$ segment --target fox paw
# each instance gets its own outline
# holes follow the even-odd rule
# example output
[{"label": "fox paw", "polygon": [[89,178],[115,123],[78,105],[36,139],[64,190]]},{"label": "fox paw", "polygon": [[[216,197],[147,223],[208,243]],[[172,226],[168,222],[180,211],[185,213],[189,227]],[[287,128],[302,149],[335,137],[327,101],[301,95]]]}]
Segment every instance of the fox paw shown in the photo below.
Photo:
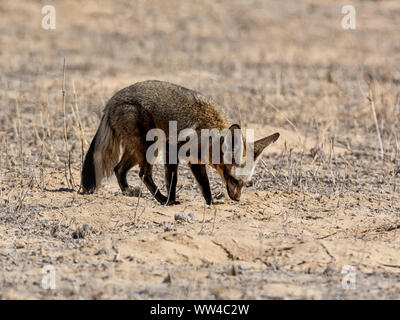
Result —
[{"label": "fox paw", "polygon": [[170,206],[171,205],[178,205],[181,203],[179,201],[175,200],[170,200],[169,202],[164,205],[166,205]]}]

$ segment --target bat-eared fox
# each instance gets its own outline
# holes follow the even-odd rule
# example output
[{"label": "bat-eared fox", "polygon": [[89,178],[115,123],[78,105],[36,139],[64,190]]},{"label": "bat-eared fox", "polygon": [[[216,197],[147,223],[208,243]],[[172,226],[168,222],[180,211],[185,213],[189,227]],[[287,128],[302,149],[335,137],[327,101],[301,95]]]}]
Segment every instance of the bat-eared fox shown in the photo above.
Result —
[{"label": "bat-eared fox", "polygon": [[[171,129],[171,123],[174,122],[178,134],[189,128],[200,136],[200,132],[205,129],[223,132],[218,139],[208,146],[213,156],[217,150],[220,161],[214,162],[210,158],[191,155],[187,162],[199,186],[207,204],[211,204],[212,198],[206,167],[207,163],[216,170],[226,185],[228,194],[231,199],[239,201],[242,189],[246,182],[250,179],[257,161],[265,148],[279,138],[279,132],[256,141],[250,147],[246,144],[238,124],[229,125],[223,114],[222,109],[212,100],[199,93],[171,83],[153,80],[137,83],[119,91],[107,102],[101,122],[88,150],[83,166],[81,186],[83,193],[92,193],[99,187],[104,176],[109,176],[114,172],[123,193],[128,194],[131,190],[127,182],[127,173],[135,164],[140,166],[139,176],[148,189],[158,202],[169,205],[177,203],[176,198],[177,173],[179,161],[172,162],[164,161],[167,196],[163,195],[152,179],[152,164],[146,156],[148,150],[152,143],[148,138],[148,132],[155,129],[165,132],[166,136],[166,144],[165,153],[169,157],[171,140],[169,136]],[[239,160],[225,161],[229,148],[226,147],[227,140],[233,154],[239,149]],[[250,164],[250,169],[241,174],[237,173],[244,167],[243,160],[251,157],[253,161]],[[226,137],[234,135],[238,130],[240,134],[239,144]],[[186,142],[174,139],[174,143],[178,149]]]}]

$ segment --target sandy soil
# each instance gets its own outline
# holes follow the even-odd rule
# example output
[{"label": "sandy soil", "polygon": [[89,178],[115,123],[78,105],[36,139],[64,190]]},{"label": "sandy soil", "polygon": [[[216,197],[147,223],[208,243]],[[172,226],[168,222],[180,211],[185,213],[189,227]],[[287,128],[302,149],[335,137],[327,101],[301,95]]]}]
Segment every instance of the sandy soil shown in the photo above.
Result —
[{"label": "sandy soil", "polygon": [[[343,299],[398,299],[400,295],[400,197],[399,192],[400,82],[398,29],[400,8],[398,1],[353,1],[357,11],[357,30],[341,29],[341,3],[334,1],[190,1],[103,1],[53,1],[57,11],[57,30],[42,30],[41,25],[43,1],[5,1],[0,2],[0,180],[0,299],[53,299]],[[178,199],[182,204],[170,207],[160,206],[140,184],[137,167],[129,173],[129,184],[143,191],[141,198],[122,196],[114,177],[106,181],[96,194],[87,196],[78,194],[82,156],[98,125],[104,105],[114,92],[127,85],[145,79],[159,79],[178,83],[211,96],[224,106],[234,122],[241,120],[243,127],[255,128],[256,138],[279,131],[282,137],[266,152],[239,204],[229,199],[216,172],[209,170],[216,205],[207,207],[194,180],[186,167],[179,168]],[[44,270],[50,266],[54,268],[56,288],[43,288]],[[64,56],[66,60],[65,83],[65,111],[62,97]],[[156,167],[156,182],[162,187],[163,169]],[[382,140],[383,158],[379,142],[378,130]]]}]

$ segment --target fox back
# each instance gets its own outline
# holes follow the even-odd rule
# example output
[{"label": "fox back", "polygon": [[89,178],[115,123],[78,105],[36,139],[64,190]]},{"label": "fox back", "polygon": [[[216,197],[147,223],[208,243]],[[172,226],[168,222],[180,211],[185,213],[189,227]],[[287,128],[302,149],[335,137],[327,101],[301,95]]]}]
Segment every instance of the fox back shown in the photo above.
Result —
[{"label": "fox back", "polygon": [[111,117],[121,124],[121,116],[126,114],[118,110],[118,106],[123,106],[127,104],[134,105],[140,105],[143,116],[151,119],[149,126],[163,130],[168,134],[168,127],[169,121],[177,121],[178,131],[186,128],[193,127],[194,129],[211,128],[223,129],[229,127],[223,109],[213,100],[197,92],[172,83],[154,80],[139,82],[121,90],[114,95],[107,104],[105,112],[111,112]]}]

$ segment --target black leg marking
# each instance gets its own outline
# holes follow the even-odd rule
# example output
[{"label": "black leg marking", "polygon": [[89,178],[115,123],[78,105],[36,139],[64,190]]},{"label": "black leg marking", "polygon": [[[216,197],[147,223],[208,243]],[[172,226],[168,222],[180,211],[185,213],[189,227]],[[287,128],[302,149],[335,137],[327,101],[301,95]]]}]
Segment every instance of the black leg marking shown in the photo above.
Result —
[{"label": "black leg marking", "polygon": [[180,204],[179,203],[176,199],[176,193],[178,165],[176,164],[166,164],[165,167],[165,181],[167,189],[168,195],[168,205],[176,204]]}]

